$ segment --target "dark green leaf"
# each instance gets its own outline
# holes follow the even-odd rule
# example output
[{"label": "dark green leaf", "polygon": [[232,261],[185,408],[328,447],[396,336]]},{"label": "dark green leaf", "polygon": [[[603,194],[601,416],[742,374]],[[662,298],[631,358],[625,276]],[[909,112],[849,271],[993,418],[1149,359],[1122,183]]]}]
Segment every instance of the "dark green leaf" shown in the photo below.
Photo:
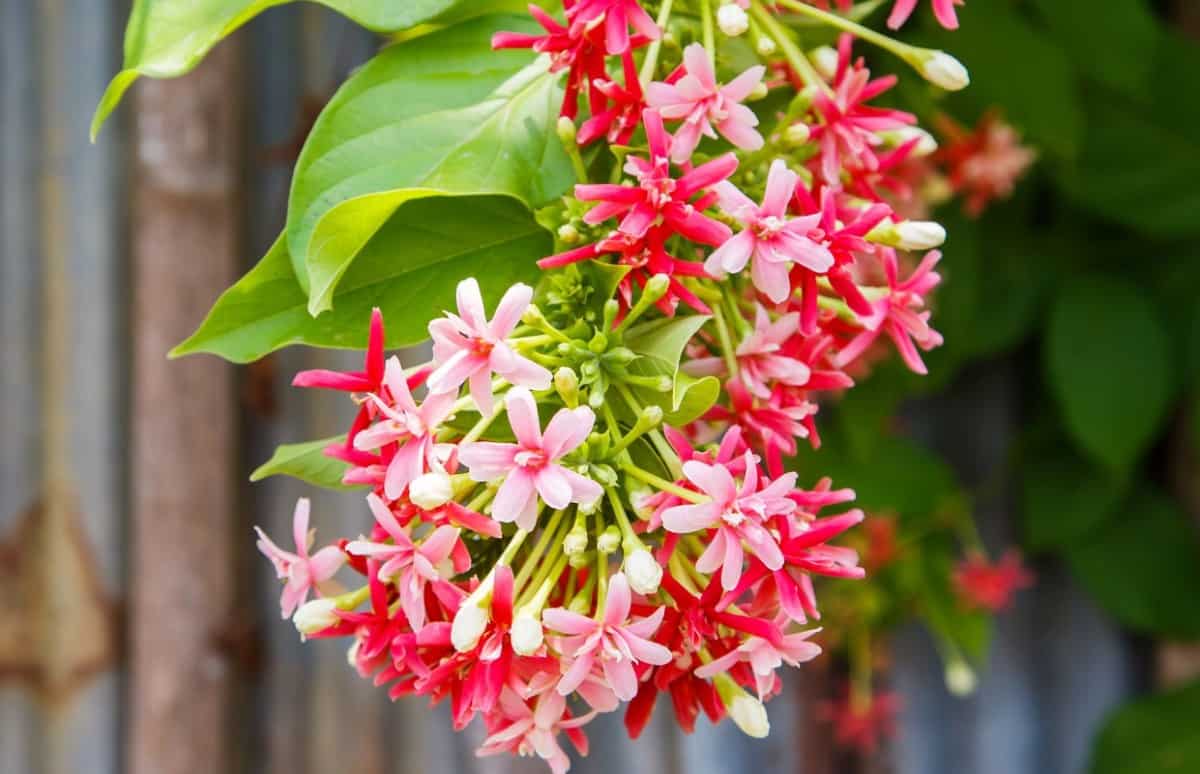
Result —
[{"label": "dark green leaf", "polygon": [[[1106,0],[1100,13],[1094,0],[1038,0],[1034,6],[1049,28],[1055,39],[1081,71],[1110,87],[1121,90],[1133,96],[1140,96],[1148,84],[1156,46],[1159,41],[1159,28],[1145,0]],[[1104,55],[1098,55],[1098,50],[1104,50]]]},{"label": "dark green leaf", "polygon": [[667,423],[678,426],[693,421],[707,411],[716,401],[720,392],[720,381],[713,377],[695,378],[679,371],[679,364],[685,347],[710,318],[696,315],[661,319],[636,326],[628,331],[625,344],[641,357],[629,365],[630,373],[646,376],[667,376],[672,379],[673,389],[669,392],[660,392],[638,387],[634,391],[643,405],[653,404],[662,407]]},{"label": "dark green leaf", "polygon": [[1197,606],[1200,595],[1200,541],[1191,522],[1171,499],[1148,488],[1135,492],[1125,508],[1087,541],[1069,547],[1067,557],[1072,570],[1103,606],[1123,624],[1139,632],[1188,639],[1200,637],[1200,617]]},{"label": "dark green leaf", "polygon": [[171,353],[175,356],[207,351],[235,362],[249,362],[285,345],[300,343],[322,347],[365,348],[371,307],[379,306],[384,314],[388,347],[408,346],[426,339],[426,324],[443,310],[453,308],[456,283],[467,276],[476,276],[490,308],[513,282],[536,280],[536,261],[548,251],[551,240],[522,205],[506,197],[478,197],[466,208],[456,199],[422,199],[402,207],[368,244],[336,292],[337,309],[316,319],[306,311],[307,297],[298,284],[281,237],[255,268],[221,296],[199,329]]},{"label": "dark green leaf", "polygon": [[[399,206],[425,196],[508,195],[535,209],[562,194],[573,181],[572,169],[554,129],[562,97],[558,74],[548,73],[549,59],[541,58],[531,65],[526,51],[492,51],[490,37],[497,28],[528,26],[528,21],[507,17],[484,17],[388,48],[348,80],[322,112],[307,141],[297,165],[289,203],[287,242],[301,285],[309,287],[309,311],[314,315],[331,308],[335,288],[362,248]],[[465,211],[476,205],[469,199],[456,205]]]},{"label": "dark green leaf", "polygon": [[327,447],[335,443],[345,443],[345,434],[339,436],[302,443],[280,445],[270,459],[254,471],[250,477],[251,481],[256,482],[271,476],[282,475],[293,477],[314,485],[333,490],[349,490],[354,488],[341,483],[348,464],[327,456],[322,451]]},{"label": "dark green leaf", "polygon": [[[291,2],[287,0],[135,0],[126,29],[123,68],[114,78],[103,96],[93,119],[91,134],[94,138],[105,120],[139,76],[162,78],[176,77],[192,70],[214,46],[264,10]],[[370,29],[381,32],[401,31],[428,22],[449,20],[521,7],[517,0],[315,0]]]},{"label": "dark green leaf", "polygon": [[1200,715],[1200,680],[1177,689],[1128,704],[1110,717],[1095,742],[1089,770],[1090,774],[1192,774],[1200,770],[1200,736],[1195,725]]},{"label": "dark green leaf", "polygon": [[1090,465],[1068,450],[1059,447],[1033,451],[1023,459],[1022,470],[1023,514],[1026,541],[1031,549],[1040,551],[1065,547],[1088,536],[1113,516],[1126,487],[1124,478]]},{"label": "dark green leaf", "polygon": [[1104,278],[1081,278],[1072,281],[1061,293],[1052,311],[1047,334],[1046,357],[1050,386],[1062,409],[1069,432],[1082,449],[1109,468],[1122,469],[1132,464],[1156,435],[1171,398],[1172,380],[1168,338],[1152,304],[1134,287]]}]

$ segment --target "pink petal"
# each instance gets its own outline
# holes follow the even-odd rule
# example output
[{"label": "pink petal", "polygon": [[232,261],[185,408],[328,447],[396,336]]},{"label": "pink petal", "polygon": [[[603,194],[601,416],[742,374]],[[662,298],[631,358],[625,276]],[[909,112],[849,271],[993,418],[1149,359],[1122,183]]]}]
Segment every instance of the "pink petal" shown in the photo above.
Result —
[{"label": "pink petal", "polygon": [[477,334],[487,330],[486,314],[479,285],[476,279],[469,276],[458,284],[456,292],[456,298],[459,315]]},{"label": "pink petal", "polygon": [[335,546],[328,546],[316,552],[309,561],[309,571],[314,583],[321,583],[333,577],[345,561],[346,557],[342,550]]},{"label": "pink petal", "polygon": [[744,101],[761,83],[766,71],[765,67],[761,65],[756,65],[749,68],[722,87],[719,92],[728,100],[739,103]]},{"label": "pink petal", "polygon": [[567,468],[561,468],[561,472],[566,478],[571,487],[571,502],[587,505],[592,504],[603,495],[603,488],[596,482]]},{"label": "pink petal", "polygon": [[569,695],[581,684],[591,671],[595,656],[593,651],[588,651],[577,656],[559,682],[556,690],[560,695],[565,696]]},{"label": "pink petal", "polygon": [[781,217],[786,214],[788,205],[796,186],[798,179],[798,175],[787,167],[786,162],[781,159],[776,159],[770,166],[762,208],[763,214]]},{"label": "pink petal", "polygon": [[571,501],[572,488],[569,482],[563,474],[563,469],[559,466],[550,464],[542,468],[536,473],[535,480],[536,487],[543,500],[549,508],[558,509],[565,508]]},{"label": "pink petal", "polygon": [[725,545],[725,555],[722,567],[721,582],[724,589],[728,591],[737,587],[743,568],[744,554],[740,541],[732,536],[726,536]]},{"label": "pink petal", "polygon": [[549,370],[524,357],[516,354],[506,345],[501,343],[493,350],[492,361],[493,370],[500,376],[508,380],[511,384],[535,390],[549,389],[552,381],[552,375]]},{"label": "pink petal", "polygon": [[589,634],[595,630],[597,622],[593,619],[563,608],[554,608],[543,611],[542,622],[545,627],[553,631],[569,635],[580,635]]},{"label": "pink petal", "polygon": [[781,303],[787,299],[791,293],[788,264],[760,259],[760,250],[753,261],[751,275],[754,286],[775,304]]},{"label": "pink petal", "polygon": [[523,283],[517,283],[507,290],[498,305],[490,326],[490,332],[497,339],[504,339],[512,332],[522,315],[528,307],[533,295],[533,288]]},{"label": "pink petal", "polygon": [[309,498],[299,498],[296,504],[293,515],[293,536],[298,555],[302,557],[307,556],[307,551],[310,541],[309,529],[311,505]]},{"label": "pink petal", "polygon": [[528,389],[521,387],[514,387],[508,393],[505,400],[510,425],[520,445],[529,449],[540,449],[542,445],[542,438],[536,404]]},{"label": "pink petal", "polygon": [[436,529],[423,542],[418,550],[431,564],[437,565],[449,557],[459,537],[459,530],[449,526],[442,526]]},{"label": "pink petal", "polygon": [[605,601],[605,608],[603,621],[605,625],[614,627],[623,624],[628,617],[631,606],[631,594],[627,580],[623,572],[618,572],[611,577],[608,589],[608,595]]},{"label": "pink petal", "polygon": [[663,511],[661,517],[663,527],[668,531],[679,534],[685,534],[705,529],[711,526],[720,516],[721,508],[720,504],[713,502],[703,504],[674,506]]},{"label": "pink petal", "polygon": [[492,506],[492,517],[500,522],[514,522],[527,511],[530,503],[535,497],[535,487],[533,477],[524,470],[519,468],[514,470],[505,478],[498,491]]},{"label": "pink petal", "polygon": [[737,493],[735,481],[727,469],[719,465],[710,465],[690,459],[683,466],[684,475],[693,483],[722,506],[733,501]]},{"label": "pink petal", "polygon": [[401,539],[408,540],[408,535],[401,526],[392,511],[376,493],[372,492],[365,497],[368,505],[375,519],[393,539],[399,540]]},{"label": "pink petal", "polygon": [[482,441],[461,446],[459,450],[459,461],[469,468],[471,480],[480,482],[488,482],[507,474],[515,466],[514,455],[521,448],[514,444]]},{"label": "pink petal", "polygon": [[492,377],[486,366],[471,375],[469,381],[469,392],[482,417],[491,417],[495,407],[492,389]]},{"label": "pink petal", "polygon": [[442,393],[455,391],[473,374],[486,367],[487,360],[467,349],[461,349],[446,359],[428,378],[427,385],[431,393]]},{"label": "pink petal", "polygon": [[544,452],[550,459],[557,459],[581,445],[587,438],[594,425],[595,417],[591,409],[585,405],[574,409],[561,409],[552,418],[547,425],[541,444]]},{"label": "pink petal", "polygon": [[384,491],[389,500],[399,499],[409,484],[424,472],[424,439],[410,439],[407,443],[402,444],[389,464],[385,476]]},{"label": "pink petal", "polygon": [[622,701],[631,701],[637,693],[637,682],[636,673],[632,662],[624,660],[615,660],[603,659],[602,664],[603,671],[607,681],[612,688],[615,695]]},{"label": "pink petal", "polygon": [[683,61],[688,74],[696,78],[702,87],[709,93],[714,92],[717,86],[714,71],[707,51],[701,43],[693,43],[685,48],[683,55]]}]

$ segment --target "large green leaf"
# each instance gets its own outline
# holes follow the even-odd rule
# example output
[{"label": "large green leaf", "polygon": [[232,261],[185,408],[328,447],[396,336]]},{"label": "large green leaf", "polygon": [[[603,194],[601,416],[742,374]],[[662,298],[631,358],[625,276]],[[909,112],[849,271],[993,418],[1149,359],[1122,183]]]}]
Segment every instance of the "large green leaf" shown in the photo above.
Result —
[{"label": "large green leaf", "polygon": [[269,460],[257,468],[250,476],[252,483],[276,475],[284,475],[296,478],[310,484],[333,490],[350,490],[354,488],[341,482],[348,467],[346,463],[325,455],[324,449],[334,443],[345,443],[345,434],[338,436],[309,442],[280,445]]},{"label": "large green leaf", "polygon": [[1200,717],[1200,681],[1194,681],[1186,686],[1131,703],[1112,715],[1097,738],[1091,755],[1090,774],[1192,774],[1200,770],[1200,735],[1197,731],[1197,721]]},{"label": "large green leaf", "polygon": [[1125,508],[1102,529],[1086,541],[1069,547],[1067,555],[1070,566],[1086,587],[1111,614],[1128,627],[1140,632],[1187,639],[1200,638],[1200,607],[1200,542],[1188,517],[1166,496],[1144,486],[1141,491],[1135,491]]},{"label": "large green leaf", "polygon": [[627,333],[626,345],[641,357],[629,365],[631,373],[647,376],[669,376],[673,386],[671,392],[659,392],[638,387],[635,392],[643,403],[661,406],[667,423],[677,426],[689,423],[700,417],[716,402],[720,392],[720,382],[714,376],[696,378],[679,371],[679,366],[685,347],[710,318],[706,316],[693,315],[670,318],[664,318],[636,326]]},{"label": "large green leaf", "polygon": [[[98,105],[90,130],[93,138],[126,91],[141,76],[160,78],[176,77],[192,70],[214,46],[264,10],[289,3],[293,0],[135,0],[126,29],[123,68],[113,79]],[[401,31],[428,22],[442,21],[518,7],[516,0],[311,0],[335,10],[366,27],[379,32]]]},{"label": "large green leaf", "polygon": [[1072,280],[1056,301],[1049,323],[1046,357],[1050,386],[1062,409],[1066,425],[1074,440],[1091,456],[1112,469],[1123,469],[1133,463],[1155,436],[1168,407],[1172,386],[1169,340],[1153,306],[1137,288],[1108,278],[1084,278]]},{"label": "large green leaf", "polygon": [[[549,59],[542,57],[531,64],[525,51],[491,51],[490,36],[499,27],[518,27],[528,23],[511,17],[485,17],[387,48],[339,89],[314,126],[298,162],[289,203],[287,242],[300,282],[309,289],[309,311],[314,315],[331,308],[335,288],[362,248],[398,207],[416,198],[441,195],[509,195],[535,209],[562,194],[573,183],[572,169],[554,129],[562,97],[558,76],[548,71]],[[466,200],[457,206],[467,210],[475,205]]]},{"label": "large green leaf", "polygon": [[1026,541],[1031,549],[1039,551],[1064,547],[1086,537],[1115,515],[1117,506],[1126,488],[1126,479],[1090,465],[1075,455],[1057,446],[1033,451],[1022,460],[1022,485],[1024,529]]},{"label": "large green leaf", "polygon": [[365,348],[371,307],[379,306],[384,314],[388,347],[406,346],[425,340],[427,321],[453,306],[455,285],[466,276],[476,276],[490,307],[513,282],[536,280],[536,261],[550,248],[550,237],[517,201],[504,197],[478,197],[465,209],[459,200],[445,198],[417,200],[398,210],[368,244],[338,289],[336,310],[315,319],[306,312],[307,297],[297,282],[282,236],[257,266],[221,296],[199,329],[171,353],[176,356],[200,352],[214,353],[234,362],[249,362],[281,347],[297,343],[326,347]]},{"label": "large green leaf", "polygon": [[[1146,87],[1152,68],[1155,48],[1159,40],[1159,28],[1146,0],[1106,0],[1100,13],[1094,0],[1037,0],[1035,7],[1060,46],[1083,73],[1111,87],[1136,96]],[[1098,50],[1103,50],[1105,55],[1097,55]]]}]

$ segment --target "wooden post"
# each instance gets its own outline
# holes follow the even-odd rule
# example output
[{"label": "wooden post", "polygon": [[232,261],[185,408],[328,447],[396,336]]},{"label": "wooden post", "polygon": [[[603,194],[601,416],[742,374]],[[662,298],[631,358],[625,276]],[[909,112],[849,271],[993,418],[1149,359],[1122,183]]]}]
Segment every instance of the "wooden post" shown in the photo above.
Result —
[{"label": "wooden post", "polygon": [[237,41],[221,44],[192,75],[172,81],[143,81],[136,95],[133,267],[132,481],[132,573],[129,641],[132,668],[127,736],[129,771],[133,774],[196,774],[229,770],[229,716],[233,669],[221,644],[236,598],[232,533],[236,503],[233,474],[236,461],[233,369],[210,357],[168,362],[166,352],[193,329],[217,295],[235,279],[239,250],[239,74]]}]

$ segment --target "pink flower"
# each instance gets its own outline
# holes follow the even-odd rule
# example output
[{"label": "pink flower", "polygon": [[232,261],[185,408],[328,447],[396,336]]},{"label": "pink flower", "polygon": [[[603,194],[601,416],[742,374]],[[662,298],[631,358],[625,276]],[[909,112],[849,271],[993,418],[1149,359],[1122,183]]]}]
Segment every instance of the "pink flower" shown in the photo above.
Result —
[{"label": "pink flower", "polygon": [[850,63],[852,36],[844,35],[839,40],[839,60],[832,93],[818,92],[812,105],[821,122],[811,128],[811,138],[818,143],[820,150],[816,170],[825,183],[832,186],[840,186],[842,167],[876,170],[880,164],[873,148],[882,144],[879,132],[898,129],[917,122],[912,114],[894,109],[869,106],[868,102],[890,89],[897,81],[894,74],[873,80],[861,60]]},{"label": "pink flower", "polygon": [[860,697],[849,689],[844,698],[826,703],[821,709],[821,713],[832,725],[836,741],[843,746],[856,749],[863,754],[870,755],[876,752],[882,740],[892,736],[895,732],[895,719],[900,707],[900,699],[895,693],[879,693]]},{"label": "pink flower", "polygon": [[518,443],[476,442],[460,447],[459,460],[468,467],[472,480],[485,483],[504,477],[492,506],[492,516],[499,522],[516,522],[521,529],[530,530],[535,526],[538,510],[538,495],[552,509],[561,509],[571,503],[592,504],[604,493],[600,485],[590,479],[556,463],[565,455],[580,446],[591,432],[595,419],[591,408],[561,409],[550,420],[543,435],[540,428],[536,403],[528,390],[518,387],[509,391],[505,400],[510,425]]},{"label": "pink flower", "polygon": [[411,482],[425,473],[443,468],[434,444],[434,436],[439,426],[451,412],[457,397],[452,393],[432,394],[418,407],[407,384],[399,360],[394,356],[387,361],[383,382],[391,402],[374,393],[370,398],[385,418],[355,435],[354,448],[363,451],[380,448],[395,443],[401,444],[387,466],[383,491],[390,501],[399,498]]},{"label": "pink flower", "polygon": [[580,201],[600,202],[585,214],[584,221],[592,226],[614,217],[622,216],[618,230],[633,237],[642,237],[659,219],[673,230],[691,241],[713,246],[721,245],[731,234],[727,226],[703,215],[689,199],[726,178],[737,168],[737,159],[732,153],[719,157],[685,173],[679,179],[671,178],[669,156],[670,139],[656,110],[645,110],[643,116],[651,158],[629,157],[624,170],[638,179],[638,186],[611,184],[580,184],[575,187],[575,195]]},{"label": "pink flower", "polygon": [[[799,313],[789,313],[772,322],[764,308],[760,304],[756,311],[756,327],[738,346],[735,353],[742,382],[754,395],[766,399],[771,397],[770,383],[779,383],[797,387],[804,387],[812,377],[812,372],[807,363],[783,353],[784,345],[799,332]],[[689,361],[683,366],[690,375],[723,375],[725,370],[723,359],[719,357],[705,357]]]},{"label": "pink flower", "polygon": [[[553,774],[563,774],[571,768],[569,758],[558,742],[559,731],[570,732],[589,722],[596,715],[594,711],[579,717],[571,717],[566,706],[566,699],[553,690],[544,688],[528,699],[521,696],[511,687],[504,685],[500,691],[498,717],[488,719],[488,735],[475,755],[481,757],[505,753],[521,755],[535,754],[548,764]],[[582,755],[587,753],[586,740],[579,731],[572,738]]]},{"label": "pink flower", "polygon": [[741,103],[761,82],[766,68],[760,65],[749,68],[724,87],[717,84],[712,63],[703,45],[694,42],[685,49],[683,57],[683,75],[673,82],[649,84],[646,94],[648,106],[658,108],[664,120],[679,120],[684,123],[675,133],[670,158],[678,164],[687,163],[703,135],[716,139],[714,127],[737,148],[753,151],[762,147],[765,141],[755,127],[759,122],[754,112]]},{"label": "pink flower", "polygon": [[258,535],[257,548],[271,561],[280,580],[287,580],[280,601],[282,618],[289,618],[301,603],[306,601],[310,590],[331,579],[341,567],[345,560],[345,554],[335,546],[326,546],[310,556],[309,552],[315,537],[315,530],[309,530],[310,502],[306,497],[297,501],[293,517],[293,536],[296,552],[292,553],[280,549],[258,526],[254,528]]},{"label": "pink flower", "polygon": [[789,514],[797,507],[786,495],[795,485],[796,473],[788,473],[760,488],[758,468],[751,454],[747,452],[745,472],[740,492],[733,477],[724,466],[706,464],[693,460],[683,464],[684,476],[712,499],[707,503],[674,506],[662,512],[662,523],[669,532],[686,533],[715,528],[716,533],[704,552],[696,561],[696,568],[703,573],[712,573],[720,567],[722,586],[727,590],[736,587],[741,576],[744,562],[743,540],[767,569],[776,570],[783,566],[784,558],[777,541],[767,527],[767,522],[775,516]]},{"label": "pink flower", "polygon": [[[798,633],[780,635],[777,641],[757,636],[750,636],[735,649],[695,670],[697,677],[708,679],[728,670],[738,662],[748,662],[755,676],[757,693],[761,701],[766,699],[774,686],[776,671],[784,662],[794,667],[817,657],[821,652],[820,646],[808,640],[821,630],[815,629]],[[785,615],[782,621],[776,621],[777,626],[787,620]]]},{"label": "pink flower", "polygon": [[926,374],[927,369],[918,352],[917,347],[927,351],[942,344],[943,338],[927,324],[931,312],[924,310],[925,298],[940,282],[940,276],[932,270],[942,255],[937,251],[929,252],[907,280],[899,281],[897,259],[894,251],[889,250],[883,258],[888,287],[887,295],[873,302],[871,315],[859,317],[864,329],[838,351],[835,361],[838,367],[844,367],[858,357],[884,332],[891,338],[906,365],[915,373]]},{"label": "pink flower", "polygon": [[631,26],[646,39],[655,40],[660,37],[661,32],[650,16],[642,7],[639,0],[580,0],[567,10],[567,17],[572,27],[589,28],[603,20],[605,27],[606,50],[610,55],[624,54],[632,46],[628,28]]},{"label": "pink flower", "polygon": [[1011,195],[1018,180],[1036,160],[1037,152],[1020,144],[1020,137],[1014,128],[1002,121],[994,111],[983,116],[973,130],[968,131],[947,116],[940,116],[937,123],[938,129],[948,141],[934,157],[945,165],[951,187],[965,197],[965,211],[972,216],[979,216],[991,201],[1005,198]]},{"label": "pink flower", "polygon": [[670,663],[674,657],[669,649],[649,639],[661,625],[665,610],[661,606],[649,616],[627,623],[632,602],[629,586],[624,573],[616,573],[611,577],[602,620],[596,620],[562,608],[548,609],[543,614],[543,622],[549,629],[568,635],[560,641],[560,650],[572,662],[558,684],[557,692],[565,697],[576,690],[591,673],[598,658],[606,681],[621,701],[629,701],[636,695],[638,682],[634,664],[639,663],[658,665]]},{"label": "pink flower", "polygon": [[956,569],[953,577],[955,589],[968,606],[992,612],[999,612],[1011,606],[1014,593],[1033,584],[1033,575],[1023,566],[1020,554],[1014,550],[1009,550],[998,562],[990,563],[985,555],[976,554],[963,561]]},{"label": "pink flower", "polygon": [[469,381],[471,396],[482,415],[489,415],[493,412],[492,377],[493,372],[515,385],[540,390],[549,388],[553,376],[547,369],[517,354],[505,340],[512,331],[529,305],[534,290],[527,285],[519,283],[506,290],[490,323],[487,319],[478,283],[473,277],[461,281],[457,288],[458,315],[450,314],[429,324],[434,358],[439,365],[429,377],[428,386],[431,393],[456,392],[463,383]]},{"label": "pink flower", "polygon": [[[959,25],[954,7],[963,5],[965,0],[932,0],[932,5],[935,16],[940,24],[947,29],[957,29]],[[887,20],[887,25],[891,30],[899,29],[908,19],[916,7],[917,0],[896,0],[892,11]]]},{"label": "pink flower", "polygon": [[[373,492],[367,495],[367,502],[376,520],[393,542],[389,544],[360,539],[350,542],[346,547],[347,553],[372,558],[381,562],[378,573],[381,580],[396,583],[402,609],[412,628],[419,631],[426,622],[425,589],[427,583],[441,580],[439,569],[451,557],[460,532],[456,528],[445,526],[435,528],[419,545],[414,541],[409,532],[400,525],[390,508]],[[469,568],[460,564],[454,570],[462,572]]]},{"label": "pink flower", "polygon": [[632,53],[626,52],[622,57],[624,86],[613,80],[601,78],[592,80],[593,90],[606,98],[609,104],[601,110],[593,109],[593,115],[580,126],[577,136],[578,145],[587,145],[603,136],[611,144],[627,144],[640,123],[641,115],[645,107],[645,100]]},{"label": "pink flower", "polygon": [[791,295],[790,272],[794,262],[817,274],[827,272],[834,264],[834,258],[828,248],[813,239],[812,234],[823,219],[819,213],[791,219],[787,217],[788,206],[796,187],[798,175],[789,169],[783,160],[775,159],[770,168],[762,206],[756,205],[732,184],[724,181],[715,186],[720,208],[744,226],[744,230],[727,241],[709,256],[705,263],[706,271],[715,276],[740,272],[753,257],[752,280],[756,288],[774,303],[782,303]]}]

